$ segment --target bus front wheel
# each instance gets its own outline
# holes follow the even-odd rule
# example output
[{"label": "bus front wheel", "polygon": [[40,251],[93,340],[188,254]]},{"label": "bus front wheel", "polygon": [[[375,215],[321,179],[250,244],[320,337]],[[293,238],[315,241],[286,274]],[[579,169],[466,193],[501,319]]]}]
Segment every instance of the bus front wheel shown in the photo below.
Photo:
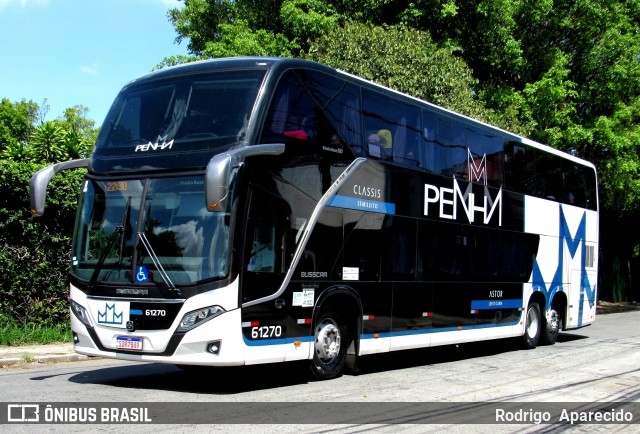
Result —
[{"label": "bus front wheel", "polygon": [[524,343],[524,347],[527,349],[534,349],[537,345],[540,338],[542,322],[541,311],[539,305],[534,302],[530,302],[527,308],[525,319],[525,328],[523,337]]},{"label": "bus front wheel", "polygon": [[327,311],[321,315],[316,323],[314,331],[314,353],[311,363],[311,371],[317,379],[324,380],[335,378],[340,375],[345,364],[347,350],[349,341],[348,328],[340,315]]}]

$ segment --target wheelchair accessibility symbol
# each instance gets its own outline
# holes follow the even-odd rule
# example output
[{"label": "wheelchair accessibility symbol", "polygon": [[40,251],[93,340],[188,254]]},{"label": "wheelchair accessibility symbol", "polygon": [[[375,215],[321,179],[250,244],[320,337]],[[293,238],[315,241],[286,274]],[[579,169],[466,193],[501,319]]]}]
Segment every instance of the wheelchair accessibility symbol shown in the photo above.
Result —
[{"label": "wheelchair accessibility symbol", "polygon": [[149,277],[148,270],[146,266],[137,266],[136,269],[136,274],[135,278],[136,282],[144,283],[149,281]]}]

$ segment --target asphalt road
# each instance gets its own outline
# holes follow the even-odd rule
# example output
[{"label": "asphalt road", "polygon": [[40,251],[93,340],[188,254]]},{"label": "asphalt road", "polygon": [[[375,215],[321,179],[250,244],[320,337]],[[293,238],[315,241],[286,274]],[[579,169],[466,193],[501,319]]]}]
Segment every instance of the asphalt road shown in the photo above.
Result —
[{"label": "asphalt road", "polygon": [[[185,372],[171,365],[136,363],[103,359],[46,365],[26,365],[0,370],[0,402],[53,404],[84,403],[88,406],[116,406],[121,403],[151,408],[152,418],[182,423],[178,425],[136,425],[136,432],[182,432],[201,431],[206,426],[188,424],[200,416],[208,423],[225,422],[230,425],[206,425],[221,432],[400,432],[569,432],[640,432],[640,311],[599,316],[593,326],[560,335],[556,345],[521,351],[517,341],[507,340],[440,347],[363,357],[359,375],[348,375],[326,382],[311,381],[306,363],[230,368],[217,368]],[[497,418],[495,406],[517,403],[508,410],[532,418],[550,409],[565,406],[572,411],[577,402],[592,411],[596,402],[610,414],[623,403],[632,403],[632,420],[617,424],[552,426],[530,422],[514,425],[465,425],[471,422],[483,423]],[[113,432],[126,428],[121,425],[75,425],[46,425],[53,431],[84,432],[89,429]],[[38,432],[45,426],[13,423],[6,426],[10,432]],[[180,420],[171,417],[171,412],[182,413]],[[164,408],[158,402],[178,403]],[[423,418],[426,413],[440,416],[432,419]],[[208,417],[194,412],[208,412]]]}]

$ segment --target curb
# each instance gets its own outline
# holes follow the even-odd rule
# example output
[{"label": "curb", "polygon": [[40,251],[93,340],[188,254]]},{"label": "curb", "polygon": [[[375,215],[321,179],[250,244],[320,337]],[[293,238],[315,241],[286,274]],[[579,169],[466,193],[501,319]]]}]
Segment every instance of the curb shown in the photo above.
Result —
[{"label": "curb", "polygon": [[48,364],[57,363],[81,361],[97,358],[79,354],[48,355],[33,356],[26,352],[20,357],[11,356],[13,357],[0,358],[0,367],[6,367],[18,365]]},{"label": "curb", "polygon": [[640,303],[635,303],[631,304],[619,305],[614,304],[608,305],[603,306],[599,305],[596,306],[596,315],[602,315],[614,313],[619,313],[635,311],[640,310]]}]

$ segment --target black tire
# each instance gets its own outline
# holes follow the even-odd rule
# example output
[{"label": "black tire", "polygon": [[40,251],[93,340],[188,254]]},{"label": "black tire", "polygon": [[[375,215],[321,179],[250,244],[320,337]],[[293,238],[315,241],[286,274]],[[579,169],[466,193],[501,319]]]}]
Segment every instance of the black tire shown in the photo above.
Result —
[{"label": "black tire", "polygon": [[541,331],[541,343],[545,345],[551,345],[555,344],[561,329],[562,324],[562,320],[560,315],[554,306],[552,306],[543,320]]},{"label": "black tire", "polygon": [[542,325],[543,322],[539,304],[532,302],[527,307],[525,318],[525,328],[523,338],[524,349],[535,349],[540,338]]},{"label": "black tire", "polygon": [[318,319],[315,323],[314,332],[314,355],[310,362],[311,371],[316,378],[320,380],[325,380],[335,378],[341,374],[345,363],[349,339],[349,331],[347,326],[341,316],[330,311],[326,311],[320,315]]}]

